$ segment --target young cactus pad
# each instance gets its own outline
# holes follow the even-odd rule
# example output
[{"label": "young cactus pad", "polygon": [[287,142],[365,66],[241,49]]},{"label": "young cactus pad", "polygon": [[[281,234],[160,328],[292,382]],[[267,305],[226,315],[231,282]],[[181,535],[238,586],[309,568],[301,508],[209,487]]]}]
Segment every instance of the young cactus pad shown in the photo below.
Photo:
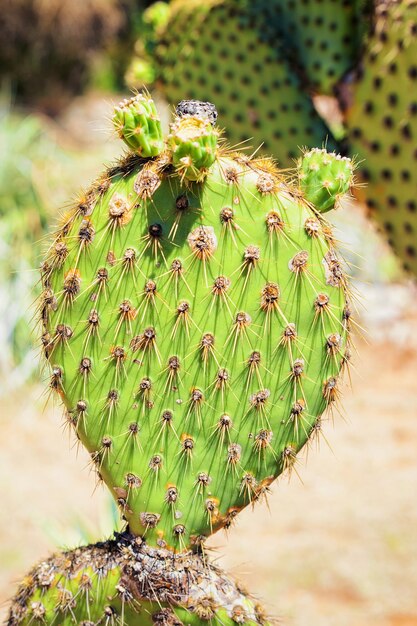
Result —
[{"label": "young cactus pad", "polygon": [[252,599],[224,572],[199,556],[190,554],[176,556],[169,552],[147,547],[137,538],[124,534],[115,539],[57,554],[39,564],[25,577],[12,601],[6,626],[31,626],[57,624],[61,626],[111,624],[122,626],[202,626],[209,622],[214,626],[234,626],[238,624],[250,626],[267,626],[268,622],[261,606]]},{"label": "young cactus pad", "polygon": [[[148,543],[181,551],[220,528],[229,526],[239,510],[263,496],[276,476],[294,467],[299,449],[320,430],[323,410],[339,397],[339,375],[348,358],[349,309],[347,279],[335,249],[331,229],[316,206],[304,199],[298,182],[294,185],[267,159],[255,159],[217,146],[213,165],[203,167],[198,183],[188,180],[189,167],[176,163],[172,139],[180,120],[176,118],[164,152],[156,159],[143,160],[132,154],[103,174],[65,219],[50,245],[42,270],[44,290],[40,303],[44,352],[51,367],[50,387],[65,401],[67,420],[89,452],[98,474],[110,488],[133,534],[144,536]],[[181,119],[193,119],[187,112]],[[201,141],[197,126],[196,142]]]},{"label": "young cactus pad", "polygon": [[365,55],[353,83],[351,75],[340,91],[342,95],[351,154],[358,154],[363,164],[360,170],[365,183],[359,190],[359,197],[366,201],[372,214],[384,230],[390,243],[407,269],[417,275],[417,203],[416,192],[417,176],[416,172],[417,160],[417,62],[417,4],[410,0],[402,2],[381,2],[377,4],[374,33],[369,39]]}]

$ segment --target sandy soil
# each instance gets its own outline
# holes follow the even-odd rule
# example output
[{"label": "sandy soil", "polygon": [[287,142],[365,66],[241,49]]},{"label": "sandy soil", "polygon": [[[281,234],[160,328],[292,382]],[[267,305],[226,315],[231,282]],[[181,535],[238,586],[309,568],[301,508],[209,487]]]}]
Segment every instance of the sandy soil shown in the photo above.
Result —
[{"label": "sandy soil", "polygon": [[[245,512],[229,536],[218,534],[209,542],[221,564],[237,575],[251,591],[264,600],[270,613],[288,626],[417,626],[417,389],[415,373],[417,369],[417,316],[409,314],[416,295],[404,287],[397,292],[392,288],[388,293],[370,296],[371,308],[365,320],[369,327],[368,343],[360,341],[352,375],[353,389],[345,389],[344,416],[329,420],[319,450],[312,448],[298,465],[298,474],[277,483],[266,505]],[[14,585],[35,560],[45,555],[58,544],[73,545],[80,542],[83,535],[98,539],[111,531],[112,522],[105,492],[101,489],[93,495],[95,481],[86,468],[87,458],[82,449],[77,452],[60,430],[60,409],[51,407],[42,411],[45,399],[37,389],[3,402],[0,420],[1,445],[0,460],[0,602],[4,602],[13,591]],[[404,303],[374,325],[372,310],[388,301]]]}]

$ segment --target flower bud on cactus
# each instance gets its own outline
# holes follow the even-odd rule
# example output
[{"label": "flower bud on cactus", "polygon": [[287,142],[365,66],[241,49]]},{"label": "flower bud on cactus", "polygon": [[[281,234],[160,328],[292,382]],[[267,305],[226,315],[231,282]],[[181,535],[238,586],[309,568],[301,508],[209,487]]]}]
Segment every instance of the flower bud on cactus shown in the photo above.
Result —
[{"label": "flower bud on cactus", "polygon": [[177,113],[180,112],[171,126],[171,131],[167,139],[169,148],[172,152],[172,161],[180,176],[191,181],[202,180],[215,161],[217,154],[217,143],[219,131],[212,126],[212,120],[217,118],[217,113],[213,116],[212,108],[207,111],[201,106],[195,106],[190,109],[195,111],[194,115],[186,112],[189,108],[184,101],[177,107]]},{"label": "flower bud on cactus", "polygon": [[[40,303],[43,349],[51,367],[50,387],[65,401],[68,422],[89,452],[98,476],[109,486],[131,531],[153,545],[179,550],[200,544],[205,537],[220,528],[229,527],[240,509],[266,495],[270,484],[281,472],[296,470],[298,450],[320,431],[322,412],[340,396],[340,372],[347,363],[350,317],[347,278],[336,252],[330,227],[321,215],[320,197],[314,208],[269,159],[255,159],[214,145],[218,131],[206,120],[188,115],[177,120],[160,157],[144,162],[132,153],[104,174],[92,187],[84,200],[67,216],[51,243],[42,270],[44,290]],[[203,129],[201,145],[190,145],[190,154],[198,154],[191,166],[178,165],[176,149],[187,145],[187,129]],[[307,198],[317,190],[308,189]]]},{"label": "flower bud on cactus", "polygon": [[148,96],[143,94],[139,94],[127,100],[123,100],[114,110],[113,121],[114,126],[118,134],[132,151],[145,158],[154,157],[161,153],[164,147],[164,143],[160,119],[153,100]]},{"label": "flower bud on cactus", "polygon": [[298,165],[298,171],[300,187],[306,199],[318,210],[323,213],[336,208],[340,198],[348,193],[353,185],[353,165],[351,159],[339,155],[334,153],[329,153],[324,149],[319,149],[315,148],[305,153],[299,160]]},{"label": "flower bud on cactus", "polygon": [[48,625],[57,624],[61,626],[111,624],[122,626],[182,626],[186,624],[201,626],[209,623],[213,626],[234,626],[238,624],[250,626],[267,626],[268,622],[261,606],[249,596],[224,572],[199,556],[190,554],[176,556],[166,551],[149,548],[132,536],[123,533],[112,540],[56,554],[33,568],[22,582],[12,602],[6,626]]}]

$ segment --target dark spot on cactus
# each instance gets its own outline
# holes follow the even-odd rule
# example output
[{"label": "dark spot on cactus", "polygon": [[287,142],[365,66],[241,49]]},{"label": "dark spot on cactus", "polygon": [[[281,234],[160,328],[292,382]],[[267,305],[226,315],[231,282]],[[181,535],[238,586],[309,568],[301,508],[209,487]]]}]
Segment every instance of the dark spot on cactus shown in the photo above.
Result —
[{"label": "dark spot on cactus", "polygon": [[152,238],[160,238],[162,235],[163,230],[161,224],[155,223],[150,225],[148,230],[149,234]]},{"label": "dark spot on cactus", "polygon": [[186,194],[181,194],[176,198],[175,205],[177,210],[179,211],[183,211],[189,208],[189,202],[188,198]]}]

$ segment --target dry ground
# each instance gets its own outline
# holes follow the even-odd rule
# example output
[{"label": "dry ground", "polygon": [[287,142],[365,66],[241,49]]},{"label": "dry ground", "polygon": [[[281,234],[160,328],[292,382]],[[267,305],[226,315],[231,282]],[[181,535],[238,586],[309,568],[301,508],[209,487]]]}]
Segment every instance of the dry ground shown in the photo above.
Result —
[{"label": "dry ground", "polygon": [[[304,458],[290,481],[280,480],[273,490],[268,504],[245,512],[228,537],[220,533],[211,540],[215,556],[222,554],[220,562],[243,580],[251,591],[264,599],[271,614],[289,626],[417,626],[417,315],[403,312],[413,308],[416,294],[404,287],[372,292],[366,322],[369,326],[369,343],[360,342],[353,373],[353,389],[345,392],[345,419],[336,416],[334,424],[329,420],[320,450],[311,450],[306,463]],[[15,582],[35,560],[47,554],[57,543],[72,544],[80,541],[80,523],[97,539],[112,529],[105,492],[100,490],[93,495],[94,481],[86,468],[87,458],[81,450],[77,454],[59,428],[61,410],[50,407],[42,413],[43,400],[38,389],[3,401],[1,412],[0,492],[0,601],[5,601],[13,591]],[[382,315],[375,327],[372,322],[387,303],[391,305],[388,319]]]}]

